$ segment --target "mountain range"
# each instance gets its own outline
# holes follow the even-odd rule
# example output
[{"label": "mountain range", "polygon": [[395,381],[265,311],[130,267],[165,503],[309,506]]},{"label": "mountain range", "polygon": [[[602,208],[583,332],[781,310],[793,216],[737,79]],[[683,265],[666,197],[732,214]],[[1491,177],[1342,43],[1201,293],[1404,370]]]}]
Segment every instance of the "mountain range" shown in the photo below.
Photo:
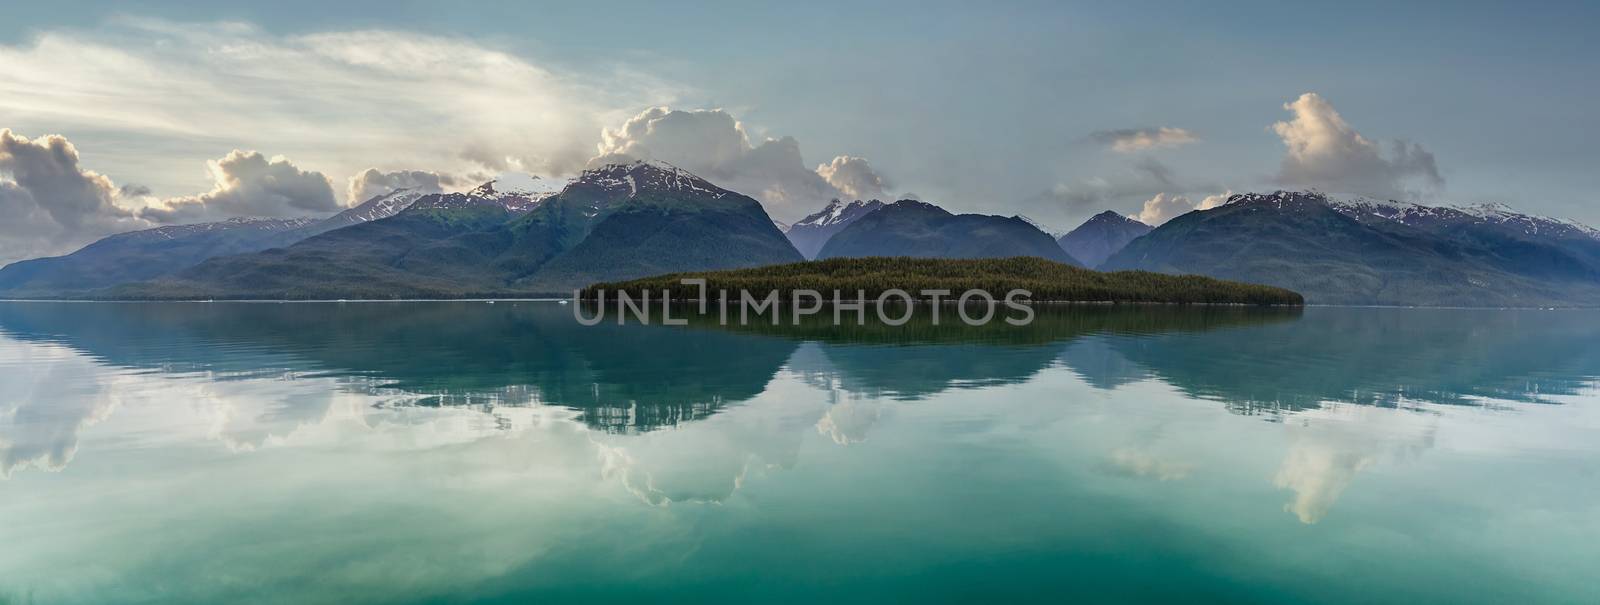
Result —
[{"label": "mountain range", "polygon": [[682,271],[743,267],[803,260],[754,199],[721,188],[680,169],[653,161],[588,170],[556,193],[545,196],[496,195],[492,187],[467,192],[424,195],[395,216],[324,233],[285,247],[250,254],[216,257],[161,279],[117,287],[106,294],[116,298],[448,298],[470,296],[557,294],[595,282]]},{"label": "mountain range", "polygon": [[1304,294],[1308,303],[1445,306],[1593,306],[1600,303],[1600,232],[1571,222],[1515,213],[1503,206],[1437,207],[1361,198],[1335,198],[1318,192],[1283,192],[1234,195],[1222,207],[1185,213],[1131,242],[1101,265],[1102,270],[1138,269],[1167,273],[1190,273],[1288,288]]},{"label": "mountain range", "polygon": [[1293,191],[1234,195],[1224,205],[1179,216],[1154,229],[1115,212],[1101,212],[1057,240],[1025,217],[956,214],[924,201],[836,201],[787,228],[767,215],[759,202],[662,162],[609,165],[586,171],[571,181],[489,182],[468,191],[448,194],[402,189],[379,195],[328,219],[246,219],[166,227],[113,235],[65,256],[20,261],[0,269],[0,298],[407,298],[559,294],[594,283],[680,272],[722,270],[821,259],[860,257],[991,258],[1029,256],[1109,271],[1135,270],[1204,276],[1277,286],[1301,292],[1309,303],[1453,306],[1600,306],[1600,232],[1576,223],[1518,213],[1502,205],[1445,207]]}]

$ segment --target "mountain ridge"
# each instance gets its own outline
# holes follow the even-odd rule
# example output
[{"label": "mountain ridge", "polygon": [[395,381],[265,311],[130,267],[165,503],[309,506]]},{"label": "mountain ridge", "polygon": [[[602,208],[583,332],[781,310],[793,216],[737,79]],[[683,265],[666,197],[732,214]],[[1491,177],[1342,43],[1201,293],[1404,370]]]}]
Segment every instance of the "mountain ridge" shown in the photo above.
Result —
[{"label": "mountain ridge", "polygon": [[1113,211],[1107,210],[1090,218],[1076,228],[1057,239],[1057,243],[1068,253],[1088,267],[1098,267],[1107,259],[1135,239],[1151,231],[1153,227]]},{"label": "mountain ridge", "polygon": [[[1600,304],[1600,240],[1566,222],[1521,215],[1483,215],[1452,208],[1330,197],[1317,191],[1236,194],[1220,207],[1186,213],[1131,242],[1102,265],[1105,270],[1139,269],[1167,273],[1192,273],[1284,287],[1300,292],[1313,304],[1357,304],[1490,307],[1585,306]],[[1580,238],[1549,238],[1528,233],[1528,220],[1543,226],[1545,232],[1584,233]]]},{"label": "mountain ridge", "polygon": [[789,226],[785,231],[786,236],[807,259],[815,258],[822,248],[831,237],[858,219],[885,206],[884,202],[876,199],[844,202],[836,198],[832,200],[822,209]]},{"label": "mountain ridge", "polygon": [[1023,218],[973,214],[954,214],[936,205],[916,200],[900,200],[863,216],[833,235],[818,253],[817,259],[848,257],[900,256],[957,259],[994,258],[1024,256],[1038,257],[1075,266],[1082,266],[1057,244],[1053,238]]},{"label": "mountain ridge", "polygon": [[558,294],[599,280],[639,277],[659,272],[739,267],[802,260],[757,201],[716,186],[685,171],[661,163],[637,162],[593,168],[530,207],[468,192],[425,196],[393,217],[319,235],[283,249],[212,259],[164,280],[117,288],[106,295],[139,298],[447,298],[474,295]]}]

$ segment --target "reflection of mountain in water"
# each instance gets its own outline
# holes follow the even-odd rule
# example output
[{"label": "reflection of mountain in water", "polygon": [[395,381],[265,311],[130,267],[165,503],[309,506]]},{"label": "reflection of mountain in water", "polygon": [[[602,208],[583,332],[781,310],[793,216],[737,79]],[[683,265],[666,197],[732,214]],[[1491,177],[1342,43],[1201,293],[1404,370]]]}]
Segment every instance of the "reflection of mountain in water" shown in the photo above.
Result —
[{"label": "reflection of mountain in water", "polygon": [[215,379],[279,375],[331,376],[349,380],[353,387],[390,389],[423,396],[413,402],[429,405],[549,403],[580,409],[589,424],[612,431],[646,430],[708,415],[726,403],[758,395],[796,346],[792,341],[751,335],[677,330],[660,326],[578,326],[564,306],[536,303],[456,303],[385,304],[0,304],[0,328],[17,339],[64,343],[110,365],[181,372],[206,371]]},{"label": "reflection of mountain in water", "polygon": [[[577,324],[569,306],[541,303],[442,302],[334,304],[72,304],[12,303],[0,305],[0,331],[19,340],[61,343],[107,365],[178,373],[205,372],[208,379],[311,376],[335,379],[353,391],[399,394],[379,403],[391,405],[510,405],[540,403],[573,408],[588,425],[611,432],[638,432],[694,420],[760,394],[783,367],[828,390],[858,398],[921,399],[950,388],[972,388],[1023,382],[1056,363],[1066,367],[1093,386],[1109,389],[1152,376],[1197,397],[1222,400],[1238,411],[1309,408],[1329,400],[1396,406],[1410,400],[1468,404],[1479,398],[1538,401],[1585,387],[1600,365],[1600,321],[1588,312],[1308,309],[1161,306],[1041,306],[1032,325],[1022,329],[998,322],[975,328],[948,317],[936,326],[922,313],[908,326],[832,324],[831,317],[808,317],[801,324],[726,326],[694,317],[689,326]],[[262,418],[305,421],[322,416],[329,398],[284,396]],[[864,408],[820,428],[837,439],[852,440],[850,425],[869,421],[874,413]]]},{"label": "reflection of mountain in water", "polygon": [[770,335],[819,342],[819,355],[797,354],[788,367],[820,385],[825,383],[849,393],[906,400],[920,399],[951,388],[975,388],[1024,382],[1059,360],[1086,377],[1104,375],[1109,382],[1090,382],[1114,387],[1144,374],[1106,347],[1101,337],[1135,337],[1154,334],[1203,332],[1226,327],[1288,321],[1299,317],[1300,308],[1048,305],[1037,307],[1035,320],[1026,327],[1010,326],[998,320],[982,326],[970,326],[955,318],[953,308],[946,308],[938,325],[924,307],[903,327],[877,323],[835,325],[828,314],[804,317],[798,326],[785,317],[777,327],[767,322],[722,326],[712,320],[691,322],[691,326]]},{"label": "reflection of mountain in water", "polygon": [[1594,385],[1600,366],[1600,315],[1590,311],[1473,310],[1341,308],[1308,308],[1303,320],[1291,323],[1270,323],[1205,333],[1161,334],[1138,338],[1109,338],[1108,345],[1118,354],[1192,396],[1221,400],[1240,413],[1314,408],[1324,401],[1333,401],[1393,407],[1422,402],[1472,406],[1488,399],[1536,403],[1552,401],[1546,396],[1575,394]]}]

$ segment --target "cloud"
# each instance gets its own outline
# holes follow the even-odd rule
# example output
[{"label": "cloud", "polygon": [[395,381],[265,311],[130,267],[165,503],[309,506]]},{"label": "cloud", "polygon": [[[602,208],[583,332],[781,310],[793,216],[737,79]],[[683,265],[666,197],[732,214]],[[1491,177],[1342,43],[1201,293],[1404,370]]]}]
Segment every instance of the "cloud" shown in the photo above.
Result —
[{"label": "cloud", "polygon": [[866,441],[869,430],[876,424],[883,412],[881,403],[874,401],[845,400],[832,404],[814,426],[818,433],[829,438],[838,445],[848,445]]},{"label": "cloud", "polygon": [[882,199],[886,197],[885,190],[889,185],[885,179],[874,171],[866,159],[845,155],[834,157],[830,163],[819,165],[816,170],[824,179],[848,197],[858,199]]},{"label": "cloud", "polygon": [[1234,194],[1233,190],[1228,190],[1223,193],[1219,194],[1208,195],[1197,205],[1196,209],[1203,210],[1219,207],[1225,204]]},{"label": "cloud", "polygon": [[1038,197],[1062,206],[1071,214],[1080,214],[1088,211],[1099,212],[1111,207],[1125,207],[1164,192],[1186,192],[1195,188],[1179,181],[1168,166],[1153,158],[1142,157],[1127,166],[1125,171],[1111,178],[1097,177],[1086,179],[1070,184],[1058,184]]},{"label": "cloud", "polygon": [[347,190],[347,200],[350,205],[358,204],[379,195],[385,194],[398,189],[417,189],[425,193],[437,193],[443,191],[444,186],[457,186],[459,180],[454,176],[427,171],[407,170],[383,172],[370,168],[350,178]]},{"label": "cloud", "polygon": [[1233,194],[1231,190],[1221,194],[1208,195],[1196,204],[1188,196],[1160,193],[1145,202],[1137,218],[1148,225],[1158,226],[1172,219],[1192,211],[1209,209],[1224,205]]},{"label": "cloud", "polygon": [[1361,473],[1384,461],[1413,460],[1435,445],[1438,421],[1436,417],[1370,406],[1336,406],[1302,414],[1300,421],[1291,427],[1291,445],[1273,480],[1275,486],[1290,490],[1295,495],[1283,508],[1307,525],[1322,520]]},{"label": "cloud", "polygon": [[114,202],[122,193],[107,176],[81,168],[77,148],[59,134],[31,139],[0,128],[0,264],[31,257],[64,253],[109,234],[145,227],[147,223]]},{"label": "cloud", "polygon": [[241,216],[254,217],[293,217],[327,214],[339,211],[342,206],[335,200],[331,182],[322,173],[302,170],[281,156],[269,159],[258,152],[234,150],[224,157],[207,163],[214,183],[213,190],[200,195],[168,199],[140,211],[140,216],[160,223],[187,223]]},{"label": "cloud", "polygon": [[[102,378],[103,366],[64,346],[45,343],[23,343],[7,338],[0,338],[0,343],[12,357],[0,361],[14,367],[18,362],[35,370],[10,372],[0,384],[0,481],[9,478],[14,471],[32,467],[49,471],[60,471],[70,463],[78,449],[80,433],[87,427],[108,418],[121,403],[121,399],[129,390],[115,388],[122,376],[110,379]],[[61,392],[65,385],[72,385],[72,396],[50,396]]]},{"label": "cloud", "polygon": [[[194,189],[193,164],[223,149],[269,149],[328,174],[347,177],[365,170],[375,160],[461,174],[507,162],[548,177],[575,173],[592,154],[595,133],[647,105],[672,102],[683,89],[649,75],[648,66],[591,65],[582,72],[563,71],[469,38],[383,30],[332,31],[284,36],[241,23],[177,23],[145,19],[114,18],[91,30],[49,29],[15,46],[0,45],[0,112],[12,127],[27,125],[93,133],[104,140],[139,140],[134,152],[111,149],[97,157],[97,166],[114,174],[138,169],[138,181],[169,197]],[[152,165],[145,150],[160,147],[168,161]]]},{"label": "cloud", "polygon": [[1417,192],[1407,189],[1407,183],[1419,183],[1426,188],[1436,190],[1443,187],[1444,182],[1432,154],[1419,144],[1398,140],[1391,142],[1387,152],[1377,143],[1366,138],[1349,126],[1331,104],[1315,93],[1306,93],[1283,107],[1295,115],[1292,120],[1275,123],[1271,128],[1282,140],[1288,150],[1276,179],[1280,184],[1391,198],[1417,197]]},{"label": "cloud", "polygon": [[1112,150],[1119,153],[1130,153],[1159,148],[1170,148],[1198,142],[1199,138],[1186,129],[1170,127],[1121,129],[1097,131],[1090,135],[1090,139],[1108,146]]},{"label": "cloud", "polygon": [[1185,196],[1160,193],[1145,202],[1138,216],[1139,220],[1147,225],[1158,226],[1173,218],[1194,210],[1195,204]]},{"label": "cloud", "polygon": [[654,106],[627,120],[619,129],[604,128],[597,153],[588,163],[590,167],[639,159],[660,159],[763,202],[776,218],[797,219],[833,198],[856,197],[849,192],[881,194],[886,182],[863,159],[843,156],[814,170],[808,169],[800,154],[798,141],[792,137],[770,138],[753,145],[747,129],[730,114],[722,109],[684,111]]}]

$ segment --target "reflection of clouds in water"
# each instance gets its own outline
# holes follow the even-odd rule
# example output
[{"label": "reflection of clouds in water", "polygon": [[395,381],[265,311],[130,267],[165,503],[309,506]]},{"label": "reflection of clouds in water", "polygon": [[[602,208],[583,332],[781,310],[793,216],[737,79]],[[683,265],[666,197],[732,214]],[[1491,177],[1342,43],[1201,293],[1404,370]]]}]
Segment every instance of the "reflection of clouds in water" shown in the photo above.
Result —
[{"label": "reflection of clouds in water", "polygon": [[[722,414],[676,428],[629,436],[609,435],[584,424],[581,411],[546,405],[509,405],[505,402],[538,400],[530,389],[519,386],[473,395],[480,402],[438,407],[439,395],[405,393],[362,378],[299,376],[291,371],[228,375],[201,372],[177,374],[126,371],[105,366],[69,348],[32,342],[0,347],[0,367],[18,368],[0,382],[0,450],[4,474],[32,465],[58,470],[68,465],[77,449],[80,431],[122,406],[129,418],[112,433],[136,434],[140,424],[162,428],[157,434],[140,434],[137,439],[202,439],[222,444],[228,451],[241,453],[282,446],[347,447],[340,439],[356,439],[353,428],[364,434],[362,441],[386,434],[401,451],[460,446],[514,433],[519,441],[561,434],[579,437],[569,443],[590,452],[567,469],[615,481],[647,503],[722,502],[736,492],[751,473],[794,466],[804,437],[831,408],[801,373],[787,372],[761,396],[738,404],[737,413]],[[840,438],[860,440],[875,410],[840,426]]]},{"label": "reflection of clouds in water", "polygon": [[883,404],[874,401],[846,400],[832,405],[815,425],[818,433],[828,437],[841,446],[866,441],[868,431],[881,415]]},{"label": "reflection of clouds in water", "polygon": [[831,408],[805,375],[785,370],[772,380],[762,394],[713,416],[667,430],[624,436],[592,432],[604,477],[621,482],[624,488],[650,505],[663,506],[673,503],[725,503],[753,476],[766,471],[793,468],[797,463],[805,436]]},{"label": "reflection of clouds in water", "polygon": [[1311,524],[1321,520],[1360,473],[1384,461],[1413,459],[1433,446],[1438,419],[1430,414],[1354,405],[1330,405],[1322,409],[1304,412],[1290,420],[1291,446],[1274,479],[1275,486],[1293,491],[1294,496],[1284,509],[1294,514],[1304,523]]},{"label": "reflection of clouds in water", "polygon": [[1194,469],[1194,464],[1164,457],[1151,450],[1133,447],[1122,447],[1111,451],[1110,463],[1118,470],[1135,476],[1156,479],[1162,481],[1177,480],[1187,478]]},{"label": "reflection of clouds in water", "polygon": [[820,345],[813,342],[807,342],[798,347],[785,366],[788,372],[803,383],[826,393],[831,404],[814,425],[818,433],[842,446],[865,441],[869,430],[882,413],[883,404],[869,397],[876,391],[858,389],[842,374]]},{"label": "reflection of clouds in water", "polygon": [[[0,372],[5,376],[0,382],[0,478],[8,478],[14,470],[35,467],[50,471],[60,471],[71,461],[77,451],[80,431],[110,415],[120,402],[117,388],[107,388],[98,381],[79,381],[77,377],[96,370],[93,362],[64,347],[53,345],[13,345],[11,339],[0,336]],[[64,387],[71,392],[59,392]]]}]

